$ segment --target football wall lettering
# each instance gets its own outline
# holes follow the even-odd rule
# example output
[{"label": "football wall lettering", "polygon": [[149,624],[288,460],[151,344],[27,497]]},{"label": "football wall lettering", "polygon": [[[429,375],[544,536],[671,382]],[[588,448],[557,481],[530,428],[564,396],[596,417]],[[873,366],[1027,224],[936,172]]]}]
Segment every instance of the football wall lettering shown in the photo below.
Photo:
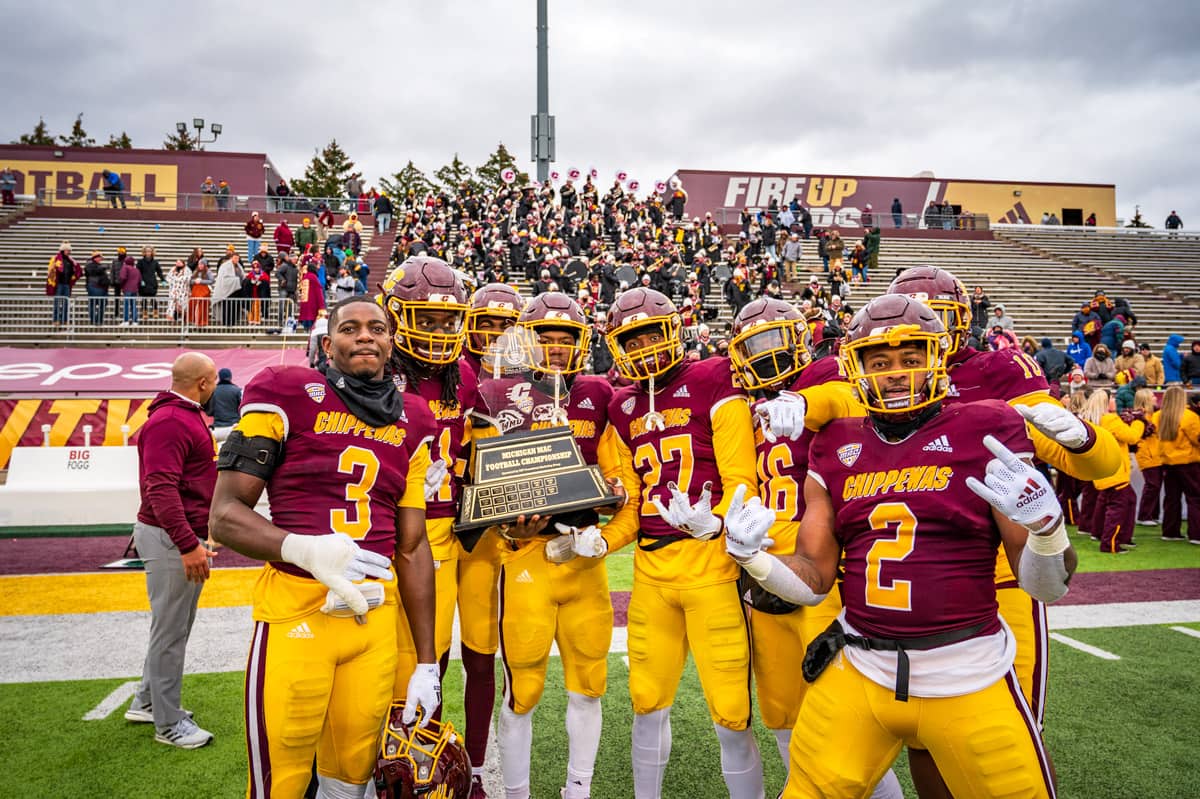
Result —
[{"label": "football wall lettering", "polygon": [[0,468],[7,468],[12,449],[16,446],[42,446],[44,437],[41,429],[43,424],[51,424],[50,440],[51,446],[82,446],[84,442],[84,425],[92,425],[91,442],[93,446],[120,446],[122,442],[121,426],[128,425],[130,429],[130,444],[136,443],[137,433],[144,424],[149,412],[150,398],[130,399],[71,398],[67,399],[36,399],[0,400]]}]

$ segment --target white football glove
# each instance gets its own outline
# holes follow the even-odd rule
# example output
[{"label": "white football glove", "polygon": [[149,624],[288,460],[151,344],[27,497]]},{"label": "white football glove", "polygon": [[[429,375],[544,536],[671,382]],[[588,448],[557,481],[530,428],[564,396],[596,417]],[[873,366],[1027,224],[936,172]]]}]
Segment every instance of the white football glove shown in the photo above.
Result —
[{"label": "white football glove", "polygon": [[1061,405],[1048,403],[1039,403],[1032,406],[1016,404],[1015,409],[1037,430],[1066,448],[1076,449],[1084,445],[1088,439],[1088,431],[1085,423]]},{"label": "white football glove", "polygon": [[426,472],[424,483],[424,497],[427,502],[432,500],[440,489],[444,482],[448,472],[448,467],[445,461],[441,460],[433,460]]},{"label": "white football glove", "polygon": [[667,524],[700,540],[709,540],[722,530],[722,521],[711,512],[711,482],[705,482],[698,500],[693,506],[687,494],[679,490],[674,481],[667,484],[672,497],[666,508],[656,496],[650,500]]},{"label": "white football glove", "polygon": [[581,529],[556,522],[555,527],[564,536],[569,536],[572,540],[572,550],[576,556],[591,558],[600,558],[608,553],[608,544],[601,534],[600,528],[593,524]]},{"label": "white football glove", "polygon": [[441,689],[439,664],[434,663],[418,663],[408,683],[402,722],[406,726],[410,725],[420,717],[420,727],[426,726],[441,703]]},{"label": "white football glove", "polygon": [[806,401],[802,395],[789,391],[783,391],[775,398],[757,403],[754,408],[755,412],[761,419],[764,436],[767,441],[773,443],[780,438],[787,438],[793,441],[798,440],[804,431],[804,420],[807,410]]},{"label": "white football glove", "polygon": [[775,542],[766,535],[775,520],[775,512],[763,506],[760,498],[756,495],[747,502],[743,502],[747,487],[742,484],[737,487],[730,503],[725,522],[725,544],[727,553],[737,561],[746,562],[760,551],[768,548]]},{"label": "white football glove", "polygon": [[983,443],[995,457],[988,462],[983,482],[967,476],[966,483],[971,490],[1005,516],[1035,534],[1045,534],[1053,531],[1062,520],[1062,509],[1048,480],[1037,470],[1024,461],[990,434],[984,437]]},{"label": "white football glove", "polygon": [[362,551],[348,535],[342,533],[313,536],[294,534],[286,535],[281,545],[281,559],[305,570],[341,598],[356,615],[367,614],[368,604],[362,593],[345,574],[351,563],[357,559]]},{"label": "white football glove", "polygon": [[[548,562],[559,564],[565,563],[573,559],[576,555],[574,548],[573,536],[569,534],[563,534],[547,541],[545,545],[545,556]],[[556,528],[563,525],[556,524]]]},{"label": "white football glove", "polygon": [[384,580],[391,580],[391,560],[386,556],[358,547],[353,559],[347,565],[342,575],[352,582],[359,582],[369,577]]}]

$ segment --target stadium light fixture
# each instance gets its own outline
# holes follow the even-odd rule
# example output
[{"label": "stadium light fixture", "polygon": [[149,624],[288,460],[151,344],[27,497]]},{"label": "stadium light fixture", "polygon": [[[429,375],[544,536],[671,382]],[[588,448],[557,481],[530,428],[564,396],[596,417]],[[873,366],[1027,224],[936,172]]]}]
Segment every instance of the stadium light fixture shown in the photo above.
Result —
[{"label": "stadium light fixture", "polygon": [[185,134],[188,129],[186,123],[182,122],[178,122],[176,125],[176,129],[179,134]]},{"label": "stadium light fixture", "polygon": [[192,122],[194,127],[200,130],[204,128],[205,123],[204,119],[200,118],[193,118]]},{"label": "stadium light fixture", "polygon": [[219,136],[222,132],[222,125],[219,123],[213,123],[210,125],[210,129],[214,136]]}]

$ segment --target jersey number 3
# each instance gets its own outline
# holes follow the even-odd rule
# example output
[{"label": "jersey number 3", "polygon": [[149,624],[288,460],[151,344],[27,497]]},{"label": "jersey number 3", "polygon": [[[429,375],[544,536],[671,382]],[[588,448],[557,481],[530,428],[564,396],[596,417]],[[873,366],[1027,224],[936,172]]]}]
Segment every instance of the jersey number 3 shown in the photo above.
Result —
[{"label": "jersey number 3", "polygon": [[350,509],[335,508],[330,510],[330,529],[336,533],[344,533],[355,539],[362,539],[371,530],[370,492],[378,478],[380,466],[377,456],[370,450],[355,446],[350,446],[343,450],[338,459],[338,473],[353,476],[361,467],[361,473],[356,481],[345,483],[345,500],[354,507]]},{"label": "jersey number 3", "polygon": [[871,529],[894,531],[894,537],[875,540],[867,554],[866,579],[866,604],[872,607],[902,611],[911,611],[911,582],[907,580],[884,580],[884,561],[902,561],[913,552],[916,544],[917,520],[907,504],[902,503],[883,503],[875,507],[868,519]]}]

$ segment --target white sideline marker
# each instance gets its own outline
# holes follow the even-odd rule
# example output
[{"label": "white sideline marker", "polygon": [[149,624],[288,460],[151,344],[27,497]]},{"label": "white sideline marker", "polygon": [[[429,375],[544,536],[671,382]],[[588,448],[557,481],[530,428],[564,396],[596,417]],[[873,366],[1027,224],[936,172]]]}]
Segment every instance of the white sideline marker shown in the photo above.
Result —
[{"label": "white sideline marker", "polygon": [[1109,660],[1121,660],[1120,656],[1107,651],[1087,644],[1056,632],[1052,632],[1048,635],[1052,639],[1078,650],[1102,659]]},{"label": "white sideline marker", "polygon": [[1200,630],[1198,630],[1191,628],[1179,626],[1173,626],[1170,629],[1196,638],[1200,638]]},{"label": "white sideline marker", "polygon": [[139,681],[128,681],[118,686],[95,707],[81,718],[86,721],[106,719],[115,710],[135,695],[139,686]]}]

